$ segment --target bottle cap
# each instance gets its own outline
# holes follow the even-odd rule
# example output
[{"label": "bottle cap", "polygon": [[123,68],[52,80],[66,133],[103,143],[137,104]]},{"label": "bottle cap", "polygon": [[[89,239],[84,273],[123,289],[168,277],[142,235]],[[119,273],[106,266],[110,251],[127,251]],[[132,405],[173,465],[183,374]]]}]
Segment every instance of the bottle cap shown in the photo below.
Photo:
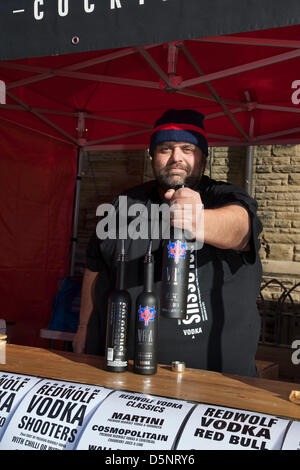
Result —
[{"label": "bottle cap", "polygon": [[173,361],[171,364],[172,371],[177,372],[184,372],[185,370],[185,363],[180,361]]}]

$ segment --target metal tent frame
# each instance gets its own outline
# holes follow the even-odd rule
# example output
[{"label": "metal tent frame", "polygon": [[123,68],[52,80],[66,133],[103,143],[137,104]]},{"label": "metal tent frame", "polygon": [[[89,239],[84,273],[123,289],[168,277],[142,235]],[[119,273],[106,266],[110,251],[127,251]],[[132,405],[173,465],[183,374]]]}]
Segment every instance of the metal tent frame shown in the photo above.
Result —
[{"label": "metal tent frame", "polygon": [[[223,117],[237,130],[237,136],[208,132],[209,145],[213,147],[218,146],[247,146],[245,184],[247,191],[251,193],[252,182],[253,146],[257,145],[294,144],[300,142],[300,126],[284,127],[274,132],[258,135],[254,135],[254,122],[253,111],[261,110],[292,116],[300,114],[300,108],[293,106],[285,106],[264,103],[251,99],[249,92],[245,89],[245,101],[239,101],[228,98],[218,92],[214,82],[251,71],[270,67],[275,64],[282,64],[300,57],[300,41],[295,40],[231,35],[197,39],[186,42],[182,41],[143,46],[130,47],[102,54],[91,59],[76,61],[70,65],[55,68],[15,61],[0,61],[0,78],[2,70],[24,74],[24,78],[2,82],[2,92],[6,87],[6,95],[9,102],[0,104],[0,121],[7,121],[77,147],[78,151],[78,164],[72,240],[71,275],[74,271],[80,190],[80,179],[82,160],[84,152],[91,151],[146,149],[145,142],[135,143],[126,143],[126,139],[139,136],[148,136],[152,126],[147,122],[116,118],[82,110],[63,110],[61,106],[48,108],[34,106],[17,96],[16,90],[47,80],[50,88],[51,81],[58,78],[119,86],[137,89],[152,90],[188,97],[203,103],[214,103],[219,109],[205,116],[208,123]],[[200,62],[190,51],[190,43],[216,44],[223,48],[235,46],[269,49],[271,53],[266,58],[250,61],[209,73],[203,73]],[[142,80],[138,78],[129,78],[122,76],[120,65],[120,77],[90,72],[90,68],[100,64],[117,63],[122,59],[133,56],[156,76],[156,80]],[[133,130],[97,138],[87,138],[86,129],[92,121],[99,123],[104,122],[114,125],[125,125]],[[2,110],[21,113],[25,111],[45,125],[48,131],[28,126],[25,119],[23,123],[1,115]],[[194,72],[193,78],[186,78],[176,73],[178,61],[181,56],[191,65]],[[158,48],[168,49],[165,63],[158,63],[151,53]],[[55,117],[62,117],[67,121],[71,119],[73,123],[72,133],[55,121]],[[238,118],[241,113],[251,114],[249,129],[242,125]],[[195,90],[198,85],[206,85],[207,92]],[[286,52],[282,52],[282,48],[290,49]]]}]

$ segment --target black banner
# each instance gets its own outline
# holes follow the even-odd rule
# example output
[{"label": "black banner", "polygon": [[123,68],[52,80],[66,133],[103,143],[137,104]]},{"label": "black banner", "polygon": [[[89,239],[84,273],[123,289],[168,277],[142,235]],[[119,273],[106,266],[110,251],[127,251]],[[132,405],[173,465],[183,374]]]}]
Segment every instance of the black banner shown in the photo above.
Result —
[{"label": "black banner", "polygon": [[284,2],[276,0],[76,0],[0,0],[0,60],[24,58],[109,49],[138,45],[159,43],[227,34],[292,25],[300,23],[299,0],[288,0]]}]

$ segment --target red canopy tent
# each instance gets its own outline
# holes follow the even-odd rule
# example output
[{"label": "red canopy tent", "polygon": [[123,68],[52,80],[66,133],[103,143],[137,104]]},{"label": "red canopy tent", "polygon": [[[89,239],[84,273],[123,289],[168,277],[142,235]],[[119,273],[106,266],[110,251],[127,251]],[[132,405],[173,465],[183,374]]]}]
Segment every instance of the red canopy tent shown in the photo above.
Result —
[{"label": "red canopy tent", "polygon": [[[163,44],[22,60],[0,62],[0,77],[6,83],[7,103],[1,106],[1,118],[73,146],[89,149],[146,148],[148,143],[150,130],[156,117],[167,107],[190,107],[201,109],[206,116],[206,124],[210,145],[288,144],[298,142],[300,133],[296,120],[299,113],[300,90],[299,61],[300,53],[299,26]],[[250,130],[251,117],[255,121]]]},{"label": "red canopy tent", "polygon": [[[223,9],[220,15],[226,35],[204,37],[203,31],[192,28],[192,33],[180,31],[176,41],[176,34],[167,32],[169,39],[151,43],[148,38],[133,37],[122,43],[112,43],[110,49],[92,47],[77,53],[46,55],[33,48],[32,56],[25,49],[18,52],[13,49],[10,56],[2,54],[0,64],[0,78],[6,87],[6,99],[0,106],[1,221],[0,278],[1,316],[18,324],[14,340],[23,344],[38,344],[38,330],[48,322],[52,295],[55,289],[58,276],[68,272],[70,240],[76,226],[76,203],[74,208],[74,191],[81,152],[91,150],[147,148],[153,121],[169,107],[198,109],[206,116],[205,123],[210,146],[245,146],[277,144],[294,144],[300,142],[300,91],[300,25],[296,21],[275,19],[271,25],[286,26],[258,30],[259,22],[249,23],[249,29],[244,25],[239,29],[226,23],[231,14]],[[80,37],[73,32],[71,45],[59,52],[70,52],[70,48],[80,44]],[[41,2],[33,2],[37,14],[42,14]],[[177,0],[176,12],[181,13],[182,0]],[[115,1],[110,4],[121,11],[120,2]],[[259,4],[255,2],[247,2],[250,8]],[[84,2],[85,7],[93,8],[91,2]],[[136,28],[137,34],[142,31],[139,23]],[[173,32],[178,22],[172,20]],[[197,5],[194,0],[189,5]]]}]

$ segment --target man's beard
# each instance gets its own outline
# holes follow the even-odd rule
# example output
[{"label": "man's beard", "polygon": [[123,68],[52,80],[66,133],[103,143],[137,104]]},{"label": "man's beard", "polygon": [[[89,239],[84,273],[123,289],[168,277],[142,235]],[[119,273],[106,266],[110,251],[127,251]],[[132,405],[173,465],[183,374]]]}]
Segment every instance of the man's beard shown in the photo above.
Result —
[{"label": "man's beard", "polygon": [[[202,176],[202,172],[200,169],[198,174],[194,175],[191,175],[191,169],[188,165],[173,165],[169,167],[164,168],[159,172],[154,170],[154,173],[159,185],[164,189],[175,189],[176,186],[183,185],[186,187],[193,188],[200,180]],[[181,171],[177,173],[170,174],[169,169],[175,169],[179,168],[186,171]]]}]

